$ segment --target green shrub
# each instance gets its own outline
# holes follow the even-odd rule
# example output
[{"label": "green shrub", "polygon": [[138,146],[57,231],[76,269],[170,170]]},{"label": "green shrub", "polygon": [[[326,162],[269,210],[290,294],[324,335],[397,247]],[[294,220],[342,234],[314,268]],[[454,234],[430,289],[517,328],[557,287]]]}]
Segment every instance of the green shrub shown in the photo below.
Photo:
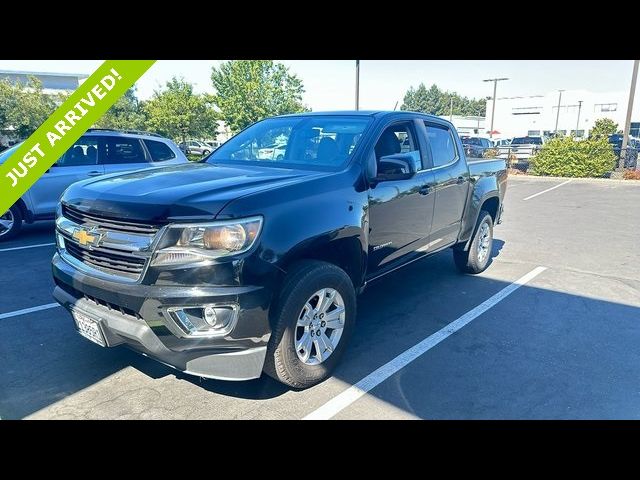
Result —
[{"label": "green shrub", "polygon": [[578,141],[571,137],[563,137],[550,140],[531,158],[529,173],[536,175],[541,175],[571,177],[601,177],[615,168],[616,160],[612,145],[609,144],[606,138],[591,139]]}]

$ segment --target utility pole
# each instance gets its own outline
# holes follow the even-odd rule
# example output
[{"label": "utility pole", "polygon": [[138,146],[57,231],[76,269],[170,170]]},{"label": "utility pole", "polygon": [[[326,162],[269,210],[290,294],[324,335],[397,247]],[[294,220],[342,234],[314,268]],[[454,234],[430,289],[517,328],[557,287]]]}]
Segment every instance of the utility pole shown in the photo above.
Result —
[{"label": "utility pole", "polygon": [[492,114],[490,132],[490,138],[494,137],[493,136],[494,127],[495,109],[496,100],[497,82],[499,81],[508,80],[508,78],[494,78],[492,79],[485,79],[482,81],[487,82],[493,82],[494,84],[492,102]]},{"label": "utility pole", "polygon": [[581,111],[581,106],[583,102],[581,99],[579,102],[578,109],[578,111],[576,127],[576,135],[575,133],[576,138],[578,137],[579,123]]},{"label": "utility pole", "polygon": [[628,104],[625,124],[621,155],[622,157],[622,152],[625,152],[625,148],[627,148],[630,128],[631,118],[634,102],[635,91],[637,80],[639,64],[640,60],[635,60],[634,63]]},{"label": "utility pole", "polygon": [[359,110],[359,77],[360,61],[356,59],[356,73],[355,94],[355,111]]},{"label": "utility pole", "polygon": [[559,90],[559,98],[558,103],[556,120],[554,133],[557,137],[558,126],[560,110],[561,103],[562,93],[564,90]]},{"label": "utility pole", "polygon": [[450,122],[452,122],[453,110],[453,95],[450,99]]}]

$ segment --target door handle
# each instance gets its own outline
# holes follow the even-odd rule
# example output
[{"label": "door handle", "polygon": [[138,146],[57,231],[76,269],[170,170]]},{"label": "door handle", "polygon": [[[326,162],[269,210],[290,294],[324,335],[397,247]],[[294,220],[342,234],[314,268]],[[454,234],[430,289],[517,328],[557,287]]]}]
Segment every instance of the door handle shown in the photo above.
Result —
[{"label": "door handle", "polygon": [[103,173],[99,171],[90,171],[89,173],[88,171],[88,176],[92,177],[102,175]]},{"label": "door handle", "polygon": [[430,187],[429,185],[425,185],[421,187],[418,193],[422,195],[428,195],[430,192]]},{"label": "door handle", "polygon": [[465,178],[463,176],[459,176],[456,181],[456,184],[461,184],[465,182]]}]

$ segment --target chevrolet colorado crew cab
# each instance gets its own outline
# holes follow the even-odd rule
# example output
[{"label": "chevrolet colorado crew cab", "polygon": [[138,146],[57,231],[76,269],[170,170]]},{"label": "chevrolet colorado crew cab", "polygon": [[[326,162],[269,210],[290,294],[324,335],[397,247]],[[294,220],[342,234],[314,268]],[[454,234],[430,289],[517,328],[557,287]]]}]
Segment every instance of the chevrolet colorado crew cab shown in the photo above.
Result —
[{"label": "chevrolet colorado crew cab", "polygon": [[[80,334],[105,347],[123,344],[186,373],[215,379],[242,380],[257,378],[264,372],[289,386],[303,389],[326,379],[335,368],[356,325],[356,296],[369,283],[420,258],[451,247],[456,267],[467,273],[480,273],[491,263],[493,226],[501,220],[507,175],[504,159],[468,162],[454,125],[437,117],[411,112],[354,112],[296,114],[271,118],[254,123],[218,148],[202,163],[157,168],[90,179],[73,184],[63,193],[56,221],[57,252],[52,260],[56,300],[70,311]],[[263,157],[260,150],[279,139],[283,157]]]}]

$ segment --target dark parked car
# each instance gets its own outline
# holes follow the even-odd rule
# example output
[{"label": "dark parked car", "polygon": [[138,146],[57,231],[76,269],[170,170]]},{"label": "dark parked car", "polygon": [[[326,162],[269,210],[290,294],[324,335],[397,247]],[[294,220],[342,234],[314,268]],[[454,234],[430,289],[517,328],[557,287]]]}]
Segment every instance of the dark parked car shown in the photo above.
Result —
[{"label": "dark parked car", "polygon": [[488,139],[480,137],[461,136],[461,141],[465,149],[465,153],[468,157],[483,158],[484,153],[486,149],[493,148],[493,143]]},{"label": "dark parked car", "polygon": [[626,149],[622,151],[623,135],[619,134],[608,135],[608,142],[612,145],[618,164],[619,164],[621,153],[624,153],[624,168],[636,168],[638,156],[638,149],[639,145],[635,139],[630,138],[627,145]]},{"label": "dark parked car", "polygon": [[[361,112],[312,113],[269,118],[252,125],[214,151],[204,162],[89,180],[74,185],[64,193],[57,218],[57,252],[53,259],[54,297],[71,312],[80,333],[101,346],[125,345],[192,375],[231,380],[259,378],[263,371],[291,387],[309,387],[327,378],[336,366],[356,325],[356,297],[368,284],[420,258],[451,248],[456,266],[463,272],[480,273],[491,263],[493,226],[501,220],[507,175],[503,159],[468,162],[454,125],[435,116],[406,112]],[[261,159],[260,148],[285,135],[282,158]]]}]

